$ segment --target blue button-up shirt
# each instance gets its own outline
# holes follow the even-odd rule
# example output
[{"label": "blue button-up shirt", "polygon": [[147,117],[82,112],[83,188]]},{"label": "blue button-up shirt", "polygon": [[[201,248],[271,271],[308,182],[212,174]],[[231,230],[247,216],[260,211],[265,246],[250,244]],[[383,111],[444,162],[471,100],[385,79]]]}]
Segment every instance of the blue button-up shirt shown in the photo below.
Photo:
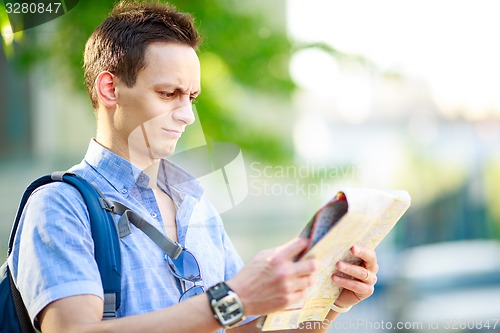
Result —
[{"label": "blue button-up shirt", "polygon": [[[92,294],[103,298],[103,291],[97,266],[94,257],[88,212],[78,191],[68,184],[57,182],[42,187],[32,194],[24,211],[9,263],[31,318],[35,320],[38,313],[51,302],[69,296],[84,294]],[[203,190],[198,181],[183,170],[165,160],[161,160],[158,177],[158,184],[173,200],[177,208],[176,217],[178,241],[195,255],[200,265],[205,288],[233,277],[242,266],[242,262],[224,230],[220,217],[215,209],[203,196]],[[131,225],[132,234],[121,239],[122,269],[122,282],[121,305],[118,311],[118,317],[139,314],[161,309],[177,303],[181,293],[178,282],[169,270],[161,249],[142,232]],[[138,213],[165,234],[165,230],[160,212],[146,174],[126,160],[111,152],[92,140],[84,160],[69,170],[82,176],[96,186],[107,198],[124,204]]]}]

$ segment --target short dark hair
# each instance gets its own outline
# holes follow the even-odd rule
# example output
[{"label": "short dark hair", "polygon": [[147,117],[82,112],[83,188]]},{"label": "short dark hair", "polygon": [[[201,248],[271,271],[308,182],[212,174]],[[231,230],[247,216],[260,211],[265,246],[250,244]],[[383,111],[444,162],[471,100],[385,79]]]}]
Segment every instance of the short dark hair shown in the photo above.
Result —
[{"label": "short dark hair", "polygon": [[126,1],[121,1],[114,7],[109,16],[92,34],[86,44],[84,55],[84,70],[86,86],[94,109],[98,108],[98,99],[95,87],[95,80],[101,71],[109,71],[124,81],[127,86],[131,87],[135,84],[138,72],[145,66],[144,59],[147,46],[154,42],[163,42],[187,45],[197,50],[200,40],[199,35],[194,25],[194,19],[190,14],[178,12],[172,5],[156,3],[141,3]]}]

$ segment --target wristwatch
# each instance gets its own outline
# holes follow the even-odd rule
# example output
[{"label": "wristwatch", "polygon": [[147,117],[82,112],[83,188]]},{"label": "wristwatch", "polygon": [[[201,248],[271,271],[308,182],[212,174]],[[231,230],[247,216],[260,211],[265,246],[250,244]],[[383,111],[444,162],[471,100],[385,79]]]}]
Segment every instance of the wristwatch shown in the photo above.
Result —
[{"label": "wristwatch", "polygon": [[210,305],[214,314],[214,318],[217,319],[221,326],[225,328],[231,327],[245,319],[245,314],[243,305],[237,294],[232,290],[229,287],[225,282],[221,282],[207,289],[207,294],[209,299]]}]

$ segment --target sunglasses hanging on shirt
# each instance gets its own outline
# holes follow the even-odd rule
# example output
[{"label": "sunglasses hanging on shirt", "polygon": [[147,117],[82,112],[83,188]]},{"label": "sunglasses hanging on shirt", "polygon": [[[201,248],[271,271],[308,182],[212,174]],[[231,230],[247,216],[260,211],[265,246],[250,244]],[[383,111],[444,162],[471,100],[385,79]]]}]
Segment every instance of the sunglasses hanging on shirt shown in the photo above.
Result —
[{"label": "sunglasses hanging on shirt", "polygon": [[[167,253],[164,258],[168,262],[170,270],[174,276],[180,280],[182,289],[182,294],[179,300],[180,302],[196,295],[204,293],[204,288],[202,285],[203,281],[199,265],[195,257],[191,252],[184,248],[177,259],[172,259]],[[188,288],[186,287],[186,282],[192,283],[192,287]]]}]

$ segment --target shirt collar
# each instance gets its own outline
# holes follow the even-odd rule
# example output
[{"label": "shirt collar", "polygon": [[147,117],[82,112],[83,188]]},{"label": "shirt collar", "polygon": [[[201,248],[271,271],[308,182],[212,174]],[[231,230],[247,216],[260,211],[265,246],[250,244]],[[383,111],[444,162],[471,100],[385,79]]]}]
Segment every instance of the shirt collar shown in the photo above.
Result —
[{"label": "shirt collar", "polygon": [[[143,188],[147,188],[149,182],[149,178],[142,170],[123,158],[112,152],[92,139],[90,143],[84,160],[106,179],[118,192],[127,193],[135,186]],[[160,165],[158,176],[158,185],[165,191],[172,196],[172,199],[178,204],[183,200],[185,195],[189,195],[199,201],[204,191],[198,180],[183,169],[168,160],[162,159]]]}]

